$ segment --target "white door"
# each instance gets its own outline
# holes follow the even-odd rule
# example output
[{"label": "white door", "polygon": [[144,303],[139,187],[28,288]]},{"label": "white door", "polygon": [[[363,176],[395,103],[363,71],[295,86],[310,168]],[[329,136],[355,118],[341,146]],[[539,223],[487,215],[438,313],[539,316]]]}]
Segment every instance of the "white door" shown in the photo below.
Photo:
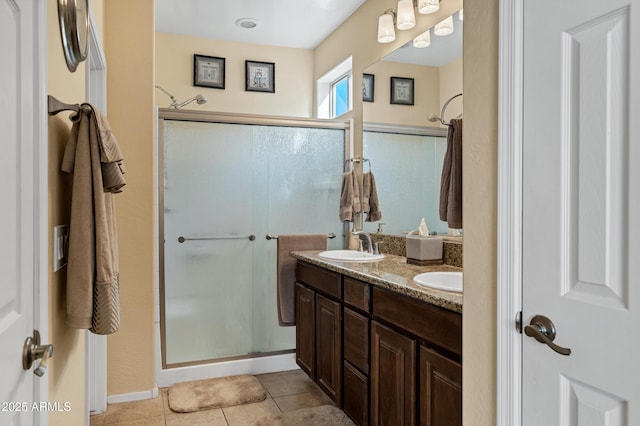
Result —
[{"label": "white door", "polygon": [[46,174],[46,170],[37,170],[42,166],[38,143],[39,87],[40,83],[36,58],[40,57],[37,19],[43,8],[31,0],[0,0],[0,35],[3,59],[0,63],[0,136],[2,151],[0,157],[0,197],[2,204],[0,211],[0,222],[2,226],[0,252],[0,402],[0,424],[28,425],[38,421],[38,415],[33,406],[39,384],[32,371],[25,371],[22,367],[22,352],[25,339],[34,333],[34,290],[37,280],[42,280],[38,260],[41,254],[39,249],[41,209],[46,209],[46,205],[40,205],[38,192],[39,172]]},{"label": "white door", "polygon": [[578,425],[640,426],[640,0],[532,0],[524,2],[523,258],[523,326],[527,326],[535,315],[544,315],[553,321],[557,330],[556,344],[571,349],[570,356],[558,354],[545,344],[523,334],[523,424],[527,426]]}]

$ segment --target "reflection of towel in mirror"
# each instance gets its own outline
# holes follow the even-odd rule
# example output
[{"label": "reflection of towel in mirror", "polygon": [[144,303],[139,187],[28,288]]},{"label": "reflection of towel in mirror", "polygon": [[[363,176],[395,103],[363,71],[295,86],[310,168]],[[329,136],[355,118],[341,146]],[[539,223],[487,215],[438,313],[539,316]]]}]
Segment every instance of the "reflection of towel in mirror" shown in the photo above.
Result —
[{"label": "reflection of towel in mirror", "polygon": [[462,119],[451,119],[448,131],[447,140],[447,148],[444,159],[441,180],[441,186],[439,208],[439,212],[440,220],[447,222],[449,228],[459,229],[462,228]]},{"label": "reflection of towel in mirror", "polygon": [[361,212],[360,190],[355,173],[351,171],[343,173],[342,180],[342,184],[340,202],[340,220],[344,222],[347,221],[351,221],[355,220],[355,214]]},{"label": "reflection of towel in mirror", "polygon": [[379,206],[379,202],[374,175],[370,172],[363,174],[363,184],[362,207],[362,211],[367,213],[366,222],[372,222],[377,221],[382,219],[382,215]]}]

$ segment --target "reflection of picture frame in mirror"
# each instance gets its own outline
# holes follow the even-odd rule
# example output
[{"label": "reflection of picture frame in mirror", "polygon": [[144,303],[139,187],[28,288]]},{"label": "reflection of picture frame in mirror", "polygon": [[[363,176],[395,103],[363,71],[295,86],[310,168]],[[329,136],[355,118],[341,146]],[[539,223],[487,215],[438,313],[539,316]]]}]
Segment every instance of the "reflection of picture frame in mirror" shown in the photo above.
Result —
[{"label": "reflection of picture frame in mirror", "polygon": [[363,73],[363,79],[362,83],[363,87],[363,102],[374,102],[375,75],[369,74]]},{"label": "reflection of picture frame in mirror", "polygon": [[390,104],[410,105],[414,105],[414,78],[395,77],[391,77],[390,86]]},{"label": "reflection of picture frame in mirror", "polygon": [[194,86],[208,87],[211,88],[225,89],[225,58],[200,55],[194,54]]},{"label": "reflection of picture frame in mirror", "polygon": [[275,63],[267,62],[262,62],[246,60],[246,72],[245,91],[255,91],[260,92],[275,93]]}]

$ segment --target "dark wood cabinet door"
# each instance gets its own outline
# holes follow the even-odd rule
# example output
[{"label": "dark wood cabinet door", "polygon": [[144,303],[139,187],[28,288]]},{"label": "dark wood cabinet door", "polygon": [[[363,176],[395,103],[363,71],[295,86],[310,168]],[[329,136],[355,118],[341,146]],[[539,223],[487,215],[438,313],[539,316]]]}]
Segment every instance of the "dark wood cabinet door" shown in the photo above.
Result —
[{"label": "dark wood cabinet door", "polygon": [[435,352],[421,345],[420,350],[420,426],[462,426],[462,366],[458,363]]},{"label": "dark wood cabinet door", "polygon": [[371,424],[389,426],[414,426],[416,421],[416,345],[415,341],[373,321],[371,327],[371,371],[370,375],[371,387]]},{"label": "dark wood cabinet door", "polygon": [[344,384],[344,399],[343,410],[354,422],[357,426],[367,426],[369,423],[369,395],[368,390],[369,382],[367,376],[361,372],[349,362],[345,360],[344,365],[344,374],[343,378]]},{"label": "dark wood cabinet door", "polygon": [[341,406],[342,376],[342,359],[341,305],[340,303],[329,299],[317,293],[316,296],[316,382],[333,400],[339,406]]},{"label": "dark wood cabinet door", "polygon": [[311,379],[315,380],[315,292],[296,282],[295,287],[295,306],[296,328],[296,362],[307,374]]}]

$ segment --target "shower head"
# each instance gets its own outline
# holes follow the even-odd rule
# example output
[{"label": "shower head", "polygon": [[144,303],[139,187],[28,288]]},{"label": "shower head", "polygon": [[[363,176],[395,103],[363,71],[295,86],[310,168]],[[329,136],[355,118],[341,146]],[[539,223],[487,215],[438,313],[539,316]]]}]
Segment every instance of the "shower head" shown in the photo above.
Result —
[{"label": "shower head", "polygon": [[204,104],[208,101],[207,100],[203,95],[199,94],[197,94],[197,95],[188,99],[181,103],[176,105],[172,105],[175,109],[181,108],[185,106],[194,101],[196,101],[196,103],[200,105]]},{"label": "shower head", "polygon": [[438,116],[433,113],[429,115],[427,119],[431,122],[435,122],[440,121],[440,118]]},{"label": "shower head", "polygon": [[174,96],[172,95],[159,85],[155,85],[155,87],[163,92],[168,96],[169,96],[172,102],[168,107],[178,109],[185,106],[194,101],[198,104],[204,104],[208,101],[203,95],[199,94],[186,100],[182,103],[178,103]]}]

